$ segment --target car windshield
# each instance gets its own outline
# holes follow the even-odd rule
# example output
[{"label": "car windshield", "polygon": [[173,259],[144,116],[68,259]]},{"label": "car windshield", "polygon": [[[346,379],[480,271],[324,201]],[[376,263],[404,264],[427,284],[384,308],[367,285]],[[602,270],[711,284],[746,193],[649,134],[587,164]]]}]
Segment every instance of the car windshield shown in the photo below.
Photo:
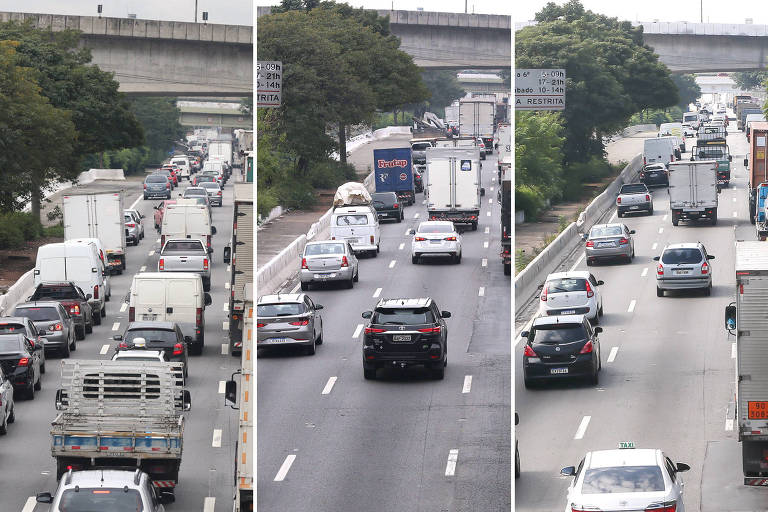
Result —
[{"label": "car windshield", "polygon": [[581,493],[588,494],[643,492],[658,492],[666,490],[661,468],[657,466],[623,466],[621,467],[612,467],[588,469],[585,474]]},{"label": "car windshield", "polygon": [[339,226],[356,225],[364,225],[368,224],[367,216],[363,214],[364,215],[338,215],[336,224]]},{"label": "car windshield", "polygon": [[162,251],[163,253],[172,252],[205,252],[202,242],[199,240],[183,240],[181,241],[168,241],[164,247]]},{"label": "car windshield", "polygon": [[427,324],[434,323],[433,314],[429,308],[420,307],[418,308],[380,308],[376,310],[373,316],[372,323],[377,324],[406,325],[421,324]]},{"label": "car windshield", "polygon": [[144,512],[141,495],[137,490],[120,488],[112,488],[100,487],[96,489],[83,488],[66,490],[62,493],[58,507],[60,511],[95,512],[107,511],[114,512]]},{"label": "car windshield", "polygon": [[217,183],[213,182],[206,182],[201,184],[201,187],[205,189],[210,189],[217,190],[220,188]]},{"label": "car windshield", "polygon": [[148,343],[153,342],[158,342],[169,343],[177,341],[177,336],[175,331],[171,330],[149,329],[133,329],[126,332],[124,339],[127,342],[131,342],[137,338],[144,338]]},{"label": "car windshield", "polygon": [[162,175],[158,174],[156,175],[152,175],[147,177],[146,180],[147,183],[163,183],[167,182],[167,178]]},{"label": "car windshield", "polygon": [[0,336],[0,353],[19,352],[21,348],[20,338],[16,336]]},{"label": "car windshield", "polygon": [[450,233],[454,231],[454,229],[451,225],[441,224],[421,224],[418,229],[418,233]]},{"label": "car windshield", "polygon": [[334,243],[329,243],[325,244],[313,244],[305,246],[305,256],[326,255],[341,255],[345,254],[345,250],[342,244]]},{"label": "car windshield", "polygon": [[36,289],[32,297],[33,299],[48,298],[56,300],[80,298],[75,289],[70,286],[61,286],[43,285]]},{"label": "car windshield", "polygon": [[54,320],[59,321],[60,319],[57,309],[53,307],[27,307],[23,308],[15,308],[13,316],[17,316],[26,317],[33,321],[39,321]]},{"label": "car windshield", "polygon": [[621,187],[620,194],[635,194],[646,193],[648,192],[647,187],[643,184],[630,184],[628,185],[624,185]]},{"label": "car windshield", "polygon": [[555,344],[568,343],[586,340],[587,336],[583,326],[579,324],[556,324],[554,325],[544,325],[533,328],[533,342],[539,344]]},{"label": "car windshield", "polygon": [[702,262],[702,255],[698,248],[679,248],[675,249],[668,249],[664,251],[661,259],[662,263],[671,264],[692,264]]},{"label": "car windshield", "polygon": [[207,192],[202,188],[187,188],[184,193],[184,197],[186,198],[190,196],[203,196],[207,194]]},{"label": "car windshield", "polygon": [[275,317],[301,315],[304,311],[304,306],[300,303],[279,303],[277,304],[261,304],[257,306],[257,317],[261,318],[264,317]]},{"label": "car windshield", "polygon": [[591,238],[610,236],[617,236],[622,235],[622,228],[619,226],[596,226],[591,229],[589,236]]},{"label": "car windshield", "polygon": [[0,323],[0,335],[5,334],[27,333],[25,326],[19,323],[12,323]]},{"label": "car windshield", "polygon": [[547,292],[550,293],[577,292],[575,291],[586,291],[586,279],[582,278],[562,278],[558,279],[554,279],[547,282]]}]

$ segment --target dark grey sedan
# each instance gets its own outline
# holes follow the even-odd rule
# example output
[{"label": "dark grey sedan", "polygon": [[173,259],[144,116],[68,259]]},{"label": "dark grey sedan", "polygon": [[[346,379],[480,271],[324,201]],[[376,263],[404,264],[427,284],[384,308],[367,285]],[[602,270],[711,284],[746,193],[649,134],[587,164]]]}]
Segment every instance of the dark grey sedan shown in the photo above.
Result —
[{"label": "dark grey sedan", "polygon": [[172,186],[169,178],[162,174],[151,174],[145,178],[144,185],[143,196],[145,200],[152,198],[159,198],[170,199],[171,197]]},{"label": "dark grey sedan", "polygon": [[316,346],[323,343],[323,331],[322,318],[319,312],[324,306],[315,304],[307,294],[299,293],[261,296],[257,305],[257,348],[294,345],[304,346],[309,355],[315,354]]},{"label": "dark grey sedan", "polygon": [[599,224],[592,227],[588,234],[584,234],[586,262],[588,266],[593,265],[596,261],[608,259],[621,259],[631,262],[634,257],[634,241],[632,236],[635,232],[622,223],[613,223],[611,224]]},{"label": "dark grey sedan", "polygon": [[70,351],[76,351],[75,326],[73,320],[66,310],[60,303],[51,301],[39,301],[20,304],[15,307],[12,314],[17,317],[26,317],[31,320],[41,336],[45,337],[44,348],[47,352],[55,351],[65,358],[70,357]]}]

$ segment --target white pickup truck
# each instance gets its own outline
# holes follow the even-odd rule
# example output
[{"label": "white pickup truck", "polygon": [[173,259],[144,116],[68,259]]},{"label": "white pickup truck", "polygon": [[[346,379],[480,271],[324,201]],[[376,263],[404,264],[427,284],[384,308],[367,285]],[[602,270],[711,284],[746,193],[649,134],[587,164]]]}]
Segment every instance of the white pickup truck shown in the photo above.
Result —
[{"label": "white pickup truck", "polygon": [[168,239],[160,252],[160,257],[158,263],[158,272],[188,272],[200,274],[203,282],[204,291],[209,291],[211,274],[210,269],[211,263],[208,251],[200,240],[196,239]]},{"label": "white pickup truck", "polygon": [[644,183],[632,183],[623,185],[616,200],[617,212],[617,217],[623,217],[627,212],[647,211],[649,215],[653,215],[653,199],[651,194],[647,187]]}]

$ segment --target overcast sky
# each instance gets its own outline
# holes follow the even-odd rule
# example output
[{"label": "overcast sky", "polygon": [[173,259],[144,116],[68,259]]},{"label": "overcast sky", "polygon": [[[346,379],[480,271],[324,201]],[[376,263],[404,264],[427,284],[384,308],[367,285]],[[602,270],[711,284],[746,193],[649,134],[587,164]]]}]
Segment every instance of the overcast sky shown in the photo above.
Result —
[{"label": "overcast sky", "polygon": [[[586,9],[620,19],[634,21],[663,21],[676,22],[680,21],[699,22],[701,18],[701,7],[703,3],[703,22],[720,23],[744,23],[746,18],[752,18],[754,24],[768,24],[768,2],[760,0],[729,0],[725,2],[718,0],[645,0],[639,1],[595,0],[581,0]],[[515,22],[533,20],[535,13],[548,3],[548,0],[528,0],[524,2],[516,2],[514,17]],[[561,5],[565,0],[558,0],[554,2]]]},{"label": "overcast sky", "polygon": [[[465,13],[465,0],[347,0],[346,3],[355,7],[363,7],[373,9],[417,10],[420,6],[426,11]],[[509,0],[466,0],[467,12],[483,14],[504,14],[511,15],[513,1]],[[255,0],[256,5],[261,6],[279,5],[279,0]]]},{"label": "overcast sky", "polygon": [[[137,18],[157,20],[180,21],[194,21],[195,0],[25,0],[0,0],[0,11],[9,11],[35,13],[81,15],[97,16],[97,4],[103,4],[102,16],[124,18],[129,14],[136,14]],[[253,25],[253,0],[198,0],[198,21],[202,21],[202,12],[206,10],[209,14],[208,22],[219,24]]]}]

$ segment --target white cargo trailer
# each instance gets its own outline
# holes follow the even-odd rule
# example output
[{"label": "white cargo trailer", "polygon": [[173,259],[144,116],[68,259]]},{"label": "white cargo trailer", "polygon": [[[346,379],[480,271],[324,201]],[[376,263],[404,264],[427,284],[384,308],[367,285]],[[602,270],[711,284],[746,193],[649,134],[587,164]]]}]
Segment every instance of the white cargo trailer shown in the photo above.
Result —
[{"label": "white cargo trailer", "polygon": [[107,261],[112,272],[122,273],[126,266],[126,241],[123,199],[123,192],[118,190],[95,193],[72,193],[62,196],[63,209],[64,239],[69,240],[84,238],[99,238],[106,253]]},{"label": "white cargo trailer", "polygon": [[215,140],[208,143],[208,161],[222,161],[228,164],[232,163],[232,140]]},{"label": "white cargo trailer", "polygon": [[669,193],[672,224],[676,226],[681,219],[692,220],[707,218],[713,226],[717,221],[718,195],[719,191],[717,173],[718,162],[711,160],[702,160],[700,161],[679,161],[668,164]]},{"label": "white cargo trailer", "polygon": [[484,192],[481,188],[480,149],[460,148],[427,148],[426,153],[427,177],[425,189],[427,198],[427,212],[430,220],[449,220],[457,224],[470,224],[473,231],[477,229],[482,193]]},{"label": "white cargo trailer", "polygon": [[460,136],[470,136],[482,138],[486,146],[485,153],[490,155],[493,150],[494,123],[496,110],[495,100],[486,98],[462,98],[459,104],[459,128]]}]

